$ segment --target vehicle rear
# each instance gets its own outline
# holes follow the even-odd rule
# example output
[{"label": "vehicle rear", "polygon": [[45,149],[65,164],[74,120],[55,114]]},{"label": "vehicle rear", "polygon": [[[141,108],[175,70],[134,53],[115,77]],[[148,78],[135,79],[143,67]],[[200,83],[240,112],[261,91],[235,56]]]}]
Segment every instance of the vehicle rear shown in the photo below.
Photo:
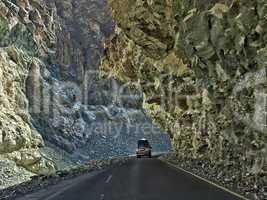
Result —
[{"label": "vehicle rear", "polygon": [[142,140],[138,140],[138,144],[137,145],[138,147],[136,153],[137,158],[146,157],[147,157],[151,158],[152,156],[151,150],[152,148],[149,143],[148,140],[144,139],[140,139]]}]

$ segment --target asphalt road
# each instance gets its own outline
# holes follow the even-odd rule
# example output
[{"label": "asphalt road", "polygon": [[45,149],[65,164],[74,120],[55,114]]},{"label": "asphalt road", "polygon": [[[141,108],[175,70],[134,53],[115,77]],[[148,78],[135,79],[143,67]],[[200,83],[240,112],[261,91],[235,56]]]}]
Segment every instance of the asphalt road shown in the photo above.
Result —
[{"label": "asphalt road", "polygon": [[134,159],[120,166],[114,167],[92,177],[82,181],[68,189],[63,193],[44,198],[43,200],[238,200],[239,198],[225,191],[199,179],[189,174],[179,170],[157,159]]}]

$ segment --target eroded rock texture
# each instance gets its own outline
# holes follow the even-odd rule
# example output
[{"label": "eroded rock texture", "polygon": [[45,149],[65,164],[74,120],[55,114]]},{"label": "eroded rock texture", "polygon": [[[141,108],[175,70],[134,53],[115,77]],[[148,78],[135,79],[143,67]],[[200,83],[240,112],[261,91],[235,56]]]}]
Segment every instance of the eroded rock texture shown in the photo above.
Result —
[{"label": "eroded rock texture", "polygon": [[[30,122],[30,117],[28,111],[28,101],[26,97],[26,80],[30,70],[33,65],[39,66],[41,57],[47,55],[49,46],[53,45],[54,38],[53,31],[50,27],[53,22],[48,20],[51,16],[53,12],[34,1],[6,1],[4,0],[0,2],[0,109],[0,156],[5,162],[9,162],[11,166],[13,161],[19,166],[24,168],[34,173],[47,174],[53,172],[54,168],[53,164],[42,157],[38,149],[44,144],[42,139]],[[4,182],[8,182],[8,177],[18,173],[15,168],[11,168],[8,173],[5,171],[1,171],[1,177]],[[22,176],[17,179],[24,179]],[[2,175],[7,177],[3,178]],[[18,170],[23,171],[23,169]]]},{"label": "eroded rock texture", "polygon": [[129,81],[135,86],[143,91],[145,95],[145,106],[154,120],[169,132],[173,140],[173,146],[178,156],[187,159],[196,159],[203,163],[209,161],[210,167],[220,169],[216,173],[222,176],[230,176],[230,183],[256,185],[260,187],[266,185],[267,143],[266,114],[266,94],[267,82],[266,78],[267,56],[267,4],[265,0],[218,1],[170,0],[121,0],[123,1],[109,0],[109,4],[112,9],[114,18],[117,23],[116,32],[106,44],[106,55],[102,62],[103,76],[111,76],[125,82]]},{"label": "eroded rock texture", "polygon": [[[142,109],[143,97],[141,93],[112,79],[104,80],[99,80],[99,71],[100,59],[104,52],[103,42],[114,30],[114,24],[105,0],[45,0],[41,1],[29,0],[0,0],[0,139],[0,184],[1,188],[26,180],[33,174],[48,174],[53,172],[57,169],[67,168],[94,159],[133,154],[136,147],[136,142],[141,136],[150,139],[155,150],[163,151],[170,148],[169,138],[153,125]],[[23,174],[18,182],[18,173]]]},{"label": "eroded rock texture", "polygon": [[[65,151],[61,156],[65,159],[67,154],[73,162],[83,162],[89,159],[104,158],[112,156],[125,155],[132,154],[135,149],[137,139],[144,136],[143,126],[148,126],[158,132],[160,132],[151,122],[146,116],[142,109],[142,93],[132,90],[112,79],[102,80],[99,77],[99,70],[100,60],[104,50],[103,45],[104,41],[114,30],[114,24],[108,7],[106,1],[70,0],[66,1],[56,0],[47,0],[46,3],[56,14],[56,35],[57,41],[54,56],[50,56],[45,67],[41,68],[33,68],[28,80],[28,84],[27,95],[30,101],[30,111],[35,126],[42,135],[45,141]],[[158,133],[154,143],[158,145],[160,151],[166,142],[167,137]],[[149,132],[147,138],[153,138],[153,133]]]}]

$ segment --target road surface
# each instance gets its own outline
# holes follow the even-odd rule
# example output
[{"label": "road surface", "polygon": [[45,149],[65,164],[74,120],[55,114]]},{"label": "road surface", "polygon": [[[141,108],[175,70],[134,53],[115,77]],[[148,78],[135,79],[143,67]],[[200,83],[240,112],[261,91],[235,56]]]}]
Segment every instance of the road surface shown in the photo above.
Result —
[{"label": "road surface", "polygon": [[123,165],[111,168],[87,179],[83,180],[71,187],[61,193],[59,192],[52,195],[41,198],[40,200],[240,200],[240,198],[195,177],[185,172],[179,170],[157,159],[133,159],[124,164]]}]

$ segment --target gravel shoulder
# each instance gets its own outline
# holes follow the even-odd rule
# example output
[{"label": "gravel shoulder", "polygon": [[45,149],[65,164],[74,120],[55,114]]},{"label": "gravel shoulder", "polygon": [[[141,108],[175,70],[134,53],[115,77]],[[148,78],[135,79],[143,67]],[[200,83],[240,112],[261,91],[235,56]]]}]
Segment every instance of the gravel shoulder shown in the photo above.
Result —
[{"label": "gravel shoulder", "polygon": [[54,174],[50,176],[36,176],[32,177],[30,181],[14,186],[8,188],[0,191],[0,200],[12,200],[17,199],[21,200],[26,199],[28,200],[35,199],[37,194],[39,198],[43,196],[46,197],[55,193],[55,192],[62,191],[70,187],[74,184],[77,184],[78,182],[95,175],[99,173],[108,168],[123,164],[128,160],[133,158],[131,157],[121,157],[119,158],[115,158],[103,160],[93,160],[86,164],[74,168],[69,170],[59,171]]},{"label": "gravel shoulder", "polygon": [[267,189],[264,183],[259,183],[255,180],[251,174],[251,182],[243,182],[240,180],[235,179],[235,174],[238,173],[238,169],[234,169],[233,167],[216,166],[216,167],[209,162],[205,160],[185,159],[181,158],[175,154],[169,153],[171,154],[166,154],[160,157],[161,160],[170,164],[178,167],[198,176],[227,189],[243,196],[249,199],[256,200],[267,200]]}]

